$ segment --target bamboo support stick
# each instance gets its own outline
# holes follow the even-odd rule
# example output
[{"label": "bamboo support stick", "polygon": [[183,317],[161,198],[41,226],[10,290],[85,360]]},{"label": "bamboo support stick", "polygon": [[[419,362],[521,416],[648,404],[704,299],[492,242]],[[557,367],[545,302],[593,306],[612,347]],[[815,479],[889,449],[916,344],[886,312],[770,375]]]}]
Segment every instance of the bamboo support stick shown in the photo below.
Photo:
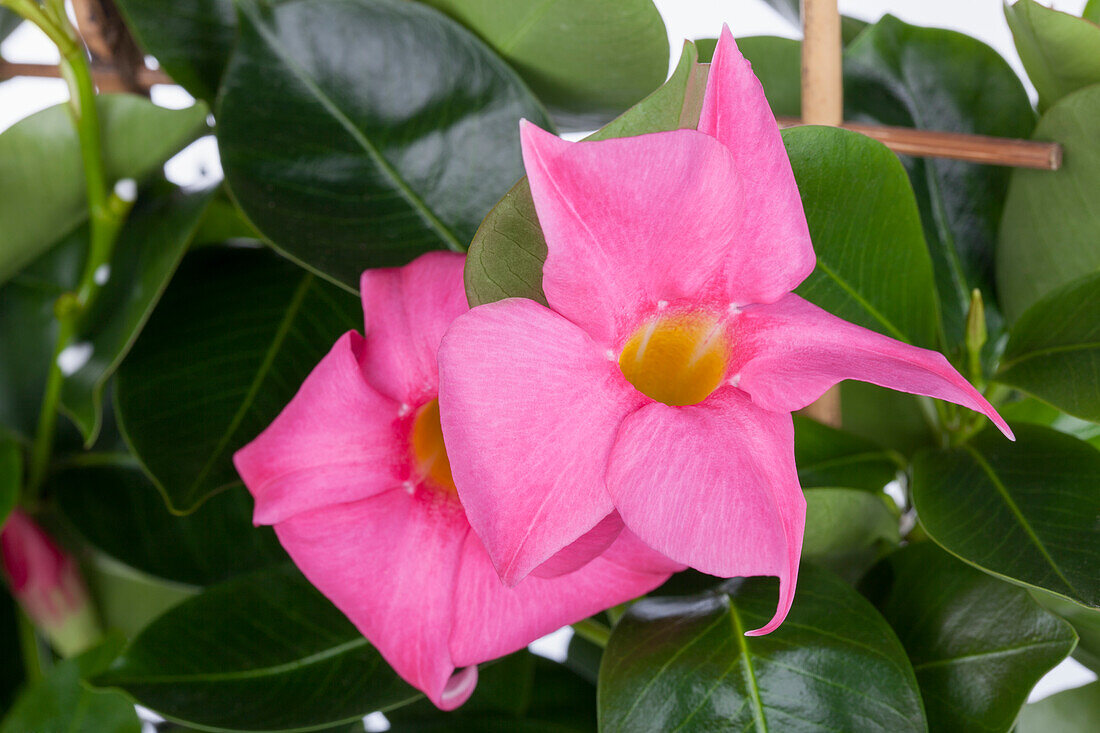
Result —
[{"label": "bamboo support stick", "polygon": [[[0,81],[15,77],[27,77],[56,78],[60,76],[57,66],[48,64],[16,63],[0,59]],[[127,86],[117,68],[112,65],[92,64],[92,75],[100,91],[124,91]],[[176,84],[163,71],[144,68],[137,70],[137,80],[146,87],[158,84]]]}]

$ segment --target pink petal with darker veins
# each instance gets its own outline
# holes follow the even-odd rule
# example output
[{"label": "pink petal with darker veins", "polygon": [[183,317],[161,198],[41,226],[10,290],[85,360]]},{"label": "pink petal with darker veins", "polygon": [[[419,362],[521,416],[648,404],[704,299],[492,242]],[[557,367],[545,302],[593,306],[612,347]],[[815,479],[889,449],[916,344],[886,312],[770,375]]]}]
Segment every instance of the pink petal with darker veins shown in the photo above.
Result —
[{"label": "pink petal with darker veins", "polygon": [[[579,621],[603,610],[638,597],[662,584],[677,566],[661,559],[653,559],[638,545],[629,544],[618,550],[613,543],[607,554],[616,557],[619,563],[601,555],[574,572],[549,579],[530,576],[513,588],[506,588],[501,582],[483,546],[474,533],[470,533],[465,544],[457,588],[455,627],[451,637],[451,650],[456,664],[471,664],[504,655],[522,648],[532,641],[565,625]],[[636,557],[640,567],[629,566]]]},{"label": "pink petal with darker veins", "polygon": [[359,365],[365,349],[363,338],[351,331],[340,338],[329,353],[319,363],[281,414],[257,438],[234,454],[235,467],[256,500],[254,520],[257,524],[272,524],[309,509],[361,499],[400,485],[406,477],[405,442],[397,427],[399,404],[368,386]]},{"label": "pink petal with darker veins", "polygon": [[776,614],[768,624],[749,635],[767,634],[781,624],[793,601],[805,520],[805,503],[795,469],[791,415],[758,409],[740,390],[726,386],[695,406],[673,407],[654,402],[624,420],[608,466],[608,488],[628,529],[661,554],[706,573],[722,577],[772,575],[780,579],[780,596]]},{"label": "pink petal with darker veins", "polygon": [[603,521],[614,509],[603,480],[607,459],[621,420],[645,400],[626,382],[617,366],[586,333],[563,317],[530,300],[510,299],[478,307],[457,319],[445,336],[439,353],[441,422],[454,479],[471,525],[480,536],[503,581],[511,586]]},{"label": "pink petal with darker veins", "polygon": [[346,615],[400,675],[425,693],[433,703],[446,711],[459,706],[470,696],[476,683],[476,670],[456,670],[448,641],[455,618],[455,597],[460,555],[469,530],[457,500],[429,489],[418,489],[412,494],[400,488],[367,499],[302,513],[276,525],[275,530],[284,547],[308,579]]},{"label": "pink petal with darker veins", "polygon": [[710,68],[698,130],[719,140],[732,154],[737,193],[735,234],[723,275],[730,301],[740,304],[773,302],[796,287],[815,267],[815,258],[797,185],[775,118],[749,62],[742,56],[728,27],[723,27]]},{"label": "pink petal with darker veins", "polygon": [[454,318],[468,310],[463,279],[465,256],[451,252],[432,252],[421,256],[405,267],[367,270],[362,275],[360,285],[363,307],[367,347],[363,362],[363,371],[370,384],[396,401],[416,406],[435,395],[437,382],[436,353],[443,335]]},{"label": "pink petal with darker veins", "polygon": [[550,307],[583,329],[603,346],[616,346],[635,325],[640,312],[661,301],[700,296],[713,283],[735,241],[738,217],[738,183],[729,151],[713,138],[688,129],[594,142],[569,143],[526,122],[520,125],[524,159],[538,218],[547,241],[547,257],[543,270],[543,289]]},{"label": "pink petal with darker veins", "polygon": [[792,294],[770,305],[747,308],[734,324],[735,342],[732,371],[740,374],[739,386],[751,396],[754,403],[768,410],[789,411],[800,409],[814,401],[830,387],[844,379],[856,379],[892,389],[947,400],[984,414],[1009,438],[1013,438],[1012,431],[988,401],[937,352],[912,346],[843,320]]}]

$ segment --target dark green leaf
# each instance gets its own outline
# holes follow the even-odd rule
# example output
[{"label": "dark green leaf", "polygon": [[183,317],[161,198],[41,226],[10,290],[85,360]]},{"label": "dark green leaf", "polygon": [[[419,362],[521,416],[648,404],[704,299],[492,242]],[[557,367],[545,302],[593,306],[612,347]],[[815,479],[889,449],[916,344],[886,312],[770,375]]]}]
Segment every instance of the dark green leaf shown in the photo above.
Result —
[{"label": "dark green leaf", "polygon": [[[466,293],[472,307],[510,297],[524,297],[546,304],[542,288],[542,267],[546,257],[546,244],[537,217],[527,181],[524,177],[490,211],[476,233],[470,247],[465,272]],[[701,105],[701,77],[696,66],[697,52],[693,43],[685,42],[681,58],[670,79],[653,93],[590,137],[596,139],[631,136],[649,132],[680,128],[685,111],[685,100],[690,94]]]},{"label": "dark green leaf", "polygon": [[602,647],[575,633],[570,639],[567,649],[567,655],[564,664],[577,675],[593,685],[598,682],[598,674],[603,652]]},{"label": "dark green leaf", "polygon": [[976,570],[945,553],[932,543],[925,542],[905,547],[884,560],[867,576],[874,588],[874,602],[897,633],[912,662],[921,690],[931,731],[1008,731],[1032,688],[1044,674],[1065,658],[1073,648],[1077,638],[1069,625],[1040,607],[1024,588],[1011,585]]},{"label": "dark green leaf", "polygon": [[1012,328],[996,379],[1031,393],[1073,415],[1100,423],[1100,270],[1068,284],[1048,294],[1024,313]]},{"label": "dark green leaf", "polygon": [[81,566],[104,624],[108,628],[117,630],[132,639],[152,621],[177,604],[197,594],[196,588],[158,579],[140,572],[103,554],[95,554]]},{"label": "dark green leaf", "polygon": [[783,137],[799,188],[817,259],[815,271],[794,291],[837,316],[892,337],[921,346],[932,346],[936,339],[937,310],[932,268],[921,230],[920,220],[907,177],[896,156],[884,145],[856,133],[829,127],[804,127],[784,130]]},{"label": "dark green leaf", "polygon": [[[85,185],[76,133],[66,103],[46,109],[17,123],[0,134],[0,239],[4,244],[0,251],[0,282],[4,281],[43,253],[87,217]],[[182,110],[172,110],[158,107],[142,97],[118,94],[97,96],[106,177],[112,182],[125,178],[142,179],[157,171],[166,160],[206,130],[207,109],[201,104]]]},{"label": "dark green leaf", "polygon": [[210,496],[240,483],[230,456],[268,425],[296,392],[302,381],[344,332],[362,327],[361,308],[356,298],[265,250],[219,248],[198,250],[187,257],[118,374],[116,400],[120,426],[134,452],[156,482],[173,512],[186,514]]},{"label": "dark green leaf", "polygon": [[742,730],[823,731],[925,731],[926,727],[915,675],[896,636],[875,609],[848,585],[826,571],[806,565],[799,577],[799,590],[787,621],[769,636],[745,637],[743,632],[763,625],[774,613],[778,589],[774,579],[757,578],[729,583],[728,592],[681,598],[646,599],[634,604],[616,627],[602,659],[599,684],[599,714],[601,731]]},{"label": "dark green leaf", "polygon": [[1067,415],[1051,405],[1031,397],[1023,397],[1022,399],[999,406],[998,410],[1004,419],[1013,424],[1017,421],[1043,425],[1076,437],[1100,449],[1100,424],[1086,421]]},{"label": "dark green leaf", "polygon": [[1034,703],[1023,706],[1015,733],[1093,733],[1100,716],[1100,682],[1095,681],[1081,687],[1061,692]]},{"label": "dark green leaf", "polygon": [[918,450],[937,443],[920,401],[926,399],[929,411],[933,409],[929,399],[891,390],[867,383],[849,380],[841,384],[842,427],[847,431],[909,456]]},{"label": "dark green leaf", "polygon": [[511,0],[505,4],[495,0],[421,0],[451,16],[478,35],[518,71],[538,97],[548,105],[563,125],[571,129],[591,129],[604,123],[661,85],[667,72],[669,59],[668,37],[662,18],[651,0],[560,0],[548,3],[543,0]]},{"label": "dark green leaf", "polygon": [[913,463],[912,497],[921,522],[928,534],[949,552],[990,573],[1021,584],[1039,587],[1083,604],[1100,606],[1100,576],[1094,571],[1100,561],[1100,533],[1095,522],[1100,514],[1100,493],[1095,488],[1100,469],[1100,451],[1075,438],[1041,426],[1022,424],[1013,427],[1018,441],[1014,444],[991,430],[984,431],[968,445],[946,450],[930,450],[917,455]]},{"label": "dark green leaf", "polygon": [[145,51],[156,57],[161,67],[178,83],[194,97],[213,103],[236,37],[236,18],[232,0],[115,0],[125,16],[127,24]]},{"label": "dark green leaf", "polygon": [[24,666],[19,636],[19,629],[16,603],[4,587],[0,592],[0,659],[6,660],[0,667],[0,710],[9,710],[11,704],[24,680]]},{"label": "dark green leaf", "polygon": [[[913,128],[1017,138],[1030,136],[1036,122],[1024,87],[1011,68],[994,50],[974,38],[949,30],[911,26],[887,14],[844,52],[846,118]],[[1003,168],[935,158],[903,158],[917,199],[932,261],[948,348],[957,348],[962,342],[972,288],[983,291],[992,333],[996,334],[1001,320],[993,294],[993,264],[996,238],[1005,200],[1010,170]]]},{"label": "dark green leaf", "polygon": [[795,416],[795,457],[800,483],[803,488],[818,487],[845,486],[877,491],[894,479],[900,467],[900,457],[893,457],[874,442],[801,416]]},{"label": "dark green leaf", "polygon": [[4,40],[7,36],[11,34],[22,21],[22,17],[5,7],[0,7],[0,41]]},{"label": "dark green leaf", "polygon": [[1094,204],[1100,185],[1100,83],[1079,91],[1059,101],[1041,118],[1032,139],[1059,142],[1065,151],[1062,167],[1057,171],[1017,169],[1013,171],[1002,223],[996,261],[998,292],[1007,317],[1013,321],[1047,293],[1082,276],[1100,270],[1100,207]]},{"label": "dark green leaf", "polygon": [[80,368],[66,377],[62,392],[62,407],[80,428],[89,447],[98,435],[102,419],[102,395],[106,382],[113,374],[138,335],[183,257],[213,192],[187,194],[174,187],[165,186],[141,200],[132,212],[118,239],[111,260],[109,278],[99,293],[90,311],[82,318],[73,341],[75,348],[90,347],[90,355]]},{"label": "dark green leaf", "polygon": [[28,687],[17,700],[0,725],[0,733],[133,733],[140,733],[142,727],[132,704],[116,692],[90,690],[82,684],[82,678],[97,673],[107,666],[121,648],[122,639],[110,636],[102,645],[75,658],[60,662],[41,680]]},{"label": "dark green leaf", "polygon": [[899,540],[899,512],[892,499],[883,494],[848,488],[815,488],[804,491],[807,504],[805,531],[802,550],[803,558],[829,568],[849,581],[855,581],[881,556],[897,546]]},{"label": "dark green leaf", "polygon": [[195,725],[242,730],[281,730],[334,725],[411,701],[420,695],[397,676],[352,624],[290,565],[232,579],[176,606],[145,629],[107,670],[93,679],[94,685],[122,689],[139,703],[172,720]]},{"label": "dark green leaf", "polygon": [[1056,595],[1033,587],[1028,590],[1040,605],[1059,616],[1073,627],[1078,636],[1078,644],[1073,653],[1074,658],[1094,671],[1100,670],[1100,610],[1085,607]]},{"label": "dark green leaf", "polygon": [[463,251],[489,209],[523,174],[518,138],[521,116],[547,126],[541,107],[513,71],[472,34],[438,12],[417,3],[388,0],[292,0],[274,5],[240,0],[241,35],[225,78],[218,111],[218,140],[227,180],[236,200],[257,228],[289,257],[354,291],[366,267],[404,264],[422,252],[443,247]]},{"label": "dark green leaf", "polygon": [[22,485],[23,468],[22,463],[22,455],[20,447],[15,441],[0,436],[0,527],[2,527],[11,511],[17,503]]},{"label": "dark green leaf", "polygon": [[1019,0],[1011,5],[1006,5],[1004,11],[1023,65],[1039,96],[1039,111],[1045,111],[1062,98],[1081,88],[1100,82],[1100,28],[1097,24],[1051,8],[1031,0]]},{"label": "dark green leaf", "polygon": [[169,513],[155,488],[134,461],[127,456],[93,455],[78,464],[54,473],[49,485],[62,513],[88,542],[127,565],[160,578],[195,585],[210,585],[242,573],[285,561],[286,557],[270,528],[253,528],[251,520],[253,502],[243,487],[237,487],[213,497],[190,516],[178,517]]}]

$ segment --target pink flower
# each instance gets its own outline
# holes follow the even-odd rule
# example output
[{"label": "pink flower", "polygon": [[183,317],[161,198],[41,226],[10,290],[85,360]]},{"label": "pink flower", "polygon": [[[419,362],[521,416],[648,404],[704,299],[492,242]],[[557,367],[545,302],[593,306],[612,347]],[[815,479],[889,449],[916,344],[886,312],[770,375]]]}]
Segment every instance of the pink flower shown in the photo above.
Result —
[{"label": "pink flower", "polygon": [[525,122],[521,130],[525,166],[548,250],[542,281],[549,308],[526,299],[509,299],[475,308],[455,321],[440,346],[442,428],[453,455],[452,471],[467,515],[506,584],[514,584],[562,552],[582,563],[594,527],[607,539],[609,524],[624,524],[644,542],[670,558],[716,576],[774,575],[781,579],[777,614],[756,635],[771,632],[783,621],[793,600],[806,508],[794,465],[791,411],[807,406],[839,380],[856,379],[959,403],[989,416],[1009,436],[1008,427],[983,397],[958,374],[941,354],[913,347],[845,322],[790,293],[813,269],[815,260],[796,184],[777,127],[758,81],[725,28],[712,63],[698,130],[679,130],[597,142],[568,143]]},{"label": "pink flower", "polygon": [[67,554],[24,512],[15,508],[7,518],[0,533],[0,560],[14,597],[35,626],[45,633],[59,654],[67,657],[81,652],[99,640],[101,633],[96,615],[75,561]]},{"label": "pink flower", "polygon": [[424,692],[439,707],[452,710],[470,697],[477,680],[476,664],[515,651],[544,634],[642,594],[662,583],[676,567],[625,533],[585,568],[556,579],[531,578],[509,590],[501,583],[480,540],[470,528],[454,486],[439,424],[436,351],[445,330],[455,317],[467,311],[462,278],[463,256],[430,252],[402,269],[366,271],[360,281],[366,325],[364,337],[347,332],[313,371],[284,411],[258,438],[235,454],[236,467],[255,498],[255,523],[273,525],[283,545],[307,578],[345,613],[402,677]]}]

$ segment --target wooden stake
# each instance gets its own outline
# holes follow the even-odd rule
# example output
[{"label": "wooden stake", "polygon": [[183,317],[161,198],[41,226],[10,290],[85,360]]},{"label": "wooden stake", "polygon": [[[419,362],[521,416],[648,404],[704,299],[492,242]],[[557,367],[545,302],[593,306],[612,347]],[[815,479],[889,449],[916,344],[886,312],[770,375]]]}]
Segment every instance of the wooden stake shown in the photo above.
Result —
[{"label": "wooden stake", "polygon": [[802,0],[802,18],[803,30],[801,80],[802,114],[804,123],[838,126],[843,122],[843,96],[841,58],[842,47],[840,17],[836,0]]}]

